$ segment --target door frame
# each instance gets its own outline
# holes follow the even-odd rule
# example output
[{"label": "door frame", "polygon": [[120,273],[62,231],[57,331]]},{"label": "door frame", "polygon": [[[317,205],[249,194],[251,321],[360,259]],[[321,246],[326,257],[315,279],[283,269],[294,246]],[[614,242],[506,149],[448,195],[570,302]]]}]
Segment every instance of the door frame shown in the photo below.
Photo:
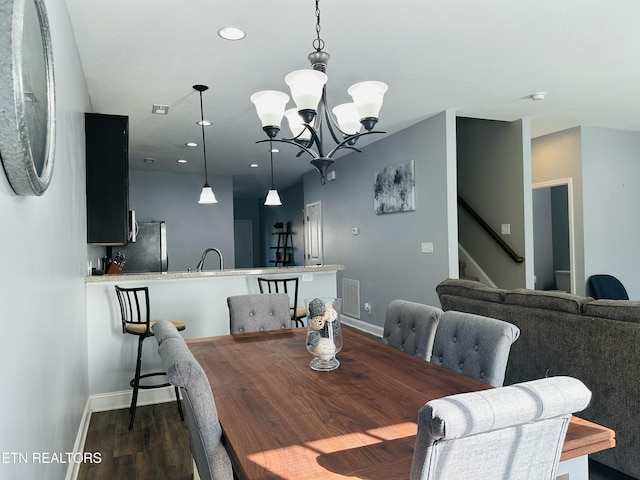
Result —
[{"label": "door frame", "polygon": [[569,250],[570,272],[570,277],[571,293],[576,293],[575,256],[574,210],[573,193],[573,178],[569,177],[532,184],[532,189],[538,189],[559,186],[567,186],[567,202],[568,214],[569,236]]}]

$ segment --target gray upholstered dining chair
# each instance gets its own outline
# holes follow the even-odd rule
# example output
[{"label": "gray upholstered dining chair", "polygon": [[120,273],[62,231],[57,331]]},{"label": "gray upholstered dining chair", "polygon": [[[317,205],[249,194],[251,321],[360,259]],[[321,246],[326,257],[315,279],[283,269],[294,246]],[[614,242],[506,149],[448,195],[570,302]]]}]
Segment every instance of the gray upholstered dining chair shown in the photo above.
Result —
[{"label": "gray upholstered dining chair", "polygon": [[398,299],[392,301],[389,305],[386,313],[382,339],[383,343],[423,359],[428,360],[431,356],[436,330],[443,311],[439,308],[423,304]]},{"label": "gray upholstered dining chair", "polygon": [[185,407],[188,425],[190,448],[199,477],[204,480],[233,480],[233,470],[229,456],[221,440],[222,432],[212,391],[205,372],[191,353],[183,338],[178,334],[176,329],[169,321],[159,320],[153,327],[155,337],[158,343],[158,352],[162,360],[170,382],[181,390]]},{"label": "gray upholstered dining chair", "polygon": [[418,417],[418,430],[410,476],[410,480],[497,480],[552,480],[556,478],[556,472],[571,415],[586,408],[591,398],[591,393],[581,381],[571,377],[551,377],[504,387],[454,395],[430,401],[420,409]]},{"label": "gray upholstered dining chair", "polygon": [[252,294],[233,296],[227,298],[230,320],[230,330],[231,334],[255,332],[269,330],[274,330],[291,328],[291,321],[288,295],[284,293],[274,293],[270,294]]},{"label": "gray upholstered dining chair", "polygon": [[507,364],[512,343],[519,337],[520,331],[518,327],[507,322],[483,316],[455,311],[446,311],[441,315],[436,333],[430,362],[479,380],[498,388],[503,385]]}]

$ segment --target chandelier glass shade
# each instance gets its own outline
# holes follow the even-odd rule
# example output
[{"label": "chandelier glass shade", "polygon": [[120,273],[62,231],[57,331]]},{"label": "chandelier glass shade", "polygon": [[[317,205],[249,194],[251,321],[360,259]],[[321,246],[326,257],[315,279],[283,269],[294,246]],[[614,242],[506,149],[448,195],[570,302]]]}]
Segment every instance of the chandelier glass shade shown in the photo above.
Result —
[{"label": "chandelier glass shade", "polygon": [[[273,141],[294,144],[300,148],[300,154],[307,153],[312,157],[311,163],[321,173],[321,183],[325,184],[327,171],[334,162],[333,156],[338,150],[346,148],[360,152],[354,145],[359,137],[375,133],[380,134],[385,132],[372,130],[377,123],[384,95],[388,88],[385,83],[377,81],[366,81],[353,84],[347,91],[354,102],[338,105],[332,111],[328,108],[326,88],[328,78],[325,72],[330,55],[323,51],[324,42],[320,37],[320,19],[319,0],[316,0],[316,27],[317,37],[313,43],[315,50],[307,56],[311,64],[311,69],[297,70],[286,75],[285,82],[289,87],[296,108],[286,108],[290,95],[274,90],[267,90],[254,93],[250,98],[255,107],[263,129],[269,138],[257,142]],[[276,138],[280,131],[283,116],[287,118],[292,137]],[[325,151],[324,137],[325,130],[329,133],[334,143],[330,151]]]},{"label": "chandelier glass shade", "polygon": [[204,128],[205,124],[203,113],[203,108],[202,93],[210,88],[205,85],[199,85],[193,85],[194,89],[199,92],[201,118],[198,123],[201,127],[204,163],[205,183],[202,189],[198,202],[200,204],[214,204],[218,202],[213,191],[208,182],[206,148]]}]

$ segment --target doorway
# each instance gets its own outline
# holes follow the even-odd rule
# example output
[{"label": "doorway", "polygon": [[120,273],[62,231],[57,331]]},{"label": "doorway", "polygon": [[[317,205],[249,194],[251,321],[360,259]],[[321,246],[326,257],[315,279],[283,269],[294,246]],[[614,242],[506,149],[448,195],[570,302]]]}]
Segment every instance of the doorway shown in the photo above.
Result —
[{"label": "doorway", "polygon": [[234,220],[234,239],[235,261],[235,268],[250,268],[254,267],[253,256],[253,235],[252,220]]},{"label": "doorway", "polygon": [[305,265],[323,265],[322,235],[322,225],[321,202],[316,202],[305,205]]},{"label": "doorway", "polygon": [[532,185],[534,245],[534,264],[535,290],[562,290],[571,293],[576,293],[575,275],[574,230],[573,207],[573,191],[572,178],[539,183]]}]

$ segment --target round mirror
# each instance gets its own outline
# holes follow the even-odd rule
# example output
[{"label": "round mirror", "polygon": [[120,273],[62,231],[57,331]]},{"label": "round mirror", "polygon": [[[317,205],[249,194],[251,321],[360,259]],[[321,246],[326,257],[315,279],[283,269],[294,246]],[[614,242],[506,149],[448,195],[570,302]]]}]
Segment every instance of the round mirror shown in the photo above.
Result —
[{"label": "round mirror", "polygon": [[0,78],[0,158],[12,189],[19,195],[42,195],[49,185],[53,172],[55,141],[55,108],[54,93],[55,89],[51,41],[48,21],[43,0],[0,1]]}]

